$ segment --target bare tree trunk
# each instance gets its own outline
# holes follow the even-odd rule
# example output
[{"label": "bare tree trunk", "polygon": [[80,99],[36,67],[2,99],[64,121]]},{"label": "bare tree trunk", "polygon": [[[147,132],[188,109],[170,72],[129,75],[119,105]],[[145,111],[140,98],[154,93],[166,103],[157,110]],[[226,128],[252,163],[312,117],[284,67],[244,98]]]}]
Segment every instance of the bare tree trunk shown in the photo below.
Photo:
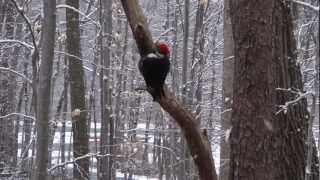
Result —
[{"label": "bare tree trunk", "polygon": [[[88,118],[90,119],[89,126],[88,126],[90,137],[89,137],[91,140],[91,132],[93,135],[94,141],[94,145],[93,143],[91,148],[90,144],[92,143],[89,143],[89,147],[91,150],[92,148],[94,153],[99,153],[99,149],[98,126],[97,128],[99,117],[98,119],[97,113],[98,115],[99,111],[97,107],[97,101],[100,99],[98,95],[99,95],[99,84],[99,78],[97,74],[98,68],[99,67],[95,66],[94,65],[90,84],[89,97],[89,108],[91,113],[90,113]],[[99,46],[100,38],[98,38],[96,42],[98,46],[97,46],[93,49],[94,51],[94,55],[93,60],[94,64],[99,64],[100,57],[99,50],[100,50]],[[100,169],[98,165],[99,163],[99,159],[98,162],[95,162],[91,161],[90,169],[94,168],[97,172],[96,174],[98,179],[98,175],[100,171]],[[90,8],[90,4],[94,1],[92,0],[88,6],[88,10]],[[101,29],[96,29],[96,34]],[[93,122],[93,129],[91,129],[91,125]],[[89,11],[87,11],[88,15]]]},{"label": "bare tree trunk", "polygon": [[[88,146],[88,130],[87,126],[88,122],[86,110],[85,99],[85,92],[84,73],[82,63],[82,61],[78,61],[76,57],[81,57],[80,33],[79,20],[79,13],[71,9],[67,8],[66,11],[67,30],[66,33],[67,37],[66,42],[66,48],[68,53],[72,55],[68,57],[70,86],[71,108],[72,112],[72,121],[73,143],[73,157],[76,158],[86,155],[89,151]],[[85,158],[75,162],[73,170],[73,179],[77,180],[87,178],[89,177],[89,158]],[[66,4],[76,9],[79,9],[79,0],[66,0]]]},{"label": "bare tree trunk", "polygon": [[[101,64],[106,69],[102,69],[100,74],[101,92],[101,105],[102,109],[101,118],[101,125],[100,154],[112,154],[113,147],[111,143],[113,140],[114,134],[113,129],[114,131],[114,126],[113,117],[111,117],[112,109],[111,102],[111,79],[110,72],[109,68],[111,67],[111,54],[110,50],[112,37],[112,8],[113,0],[101,0],[100,3],[101,12],[100,17],[100,22],[102,25],[102,33],[99,38],[101,38],[100,41]],[[104,157],[100,159],[99,166],[99,179],[103,180],[106,179],[110,179],[113,177],[112,170],[113,158],[109,156],[110,157]],[[106,17],[105,19],[102,17]]]},{"label": "bare tree trunk", "polygon": [[[189,99],[193,98],[188,95],[190,95],[190,91],[188,83],[188,53],[189,32],[189,12],[190,0],[185,0],[184,3],[184,13],[183,40],[183,44],[182,65],[182,103],[187,107],[188,107],[192,104],[188,104],[189,100]],[[186,143],[182,136],[181,137],[182,141],[181,142],[182,147],[181,151],[182,159],[178,174],[179,174],[179,179],[184,180],[185,180],[189,177],[190,177],[191,172],[190,171],[190,166],[191,166],[188,160],[190,157]]]},{"label": "bare tree trunk", "polygon": [[[190,78],[191,80],[189,95],[190,100],[189,98],[190,105],[195,105],[197,118],[201,116],[197,116],[200,112],[201,106],[199,105],[201,102],[201,69],[203,66],[204,61],[203,54],[203,42],[204,44],[203,35],[203,22],[205,14],[205,7],[207,4],[201,0],[199,0],[197,9],[195,26],[194,29],[193,43],[191,59],[192,59],[192,63],[190,72],[191,76]],[[194,100],[194,96],[197,100],[197,102],[193,102]]]},{"label": "bare tree trunk", "polygon": [[[19,120],[20,122],[20,118],[19,116],[13,119],[14,127],[15,130],[10,133],[10,136],[13,136],[12,142],[11,153],[13,167],[17,165],[18,145],[18,136],[20,125]],[[11,74],[9,81],[11,82],[9,87],[10,91],[9,97],[10,101],[14,104],[13,107],[15,112],[21,112],[22,106],[22,99],[20,100],[19,98],[20,104],[18,104],[16,99],[17,93],[17,85],[16,76],[12,74]],[[12,58],[9,59],[11,66],[12,69],[17,70],[18,68],[18,63],[20,59],[20,53],[23,48],[17,46],[13,48],[12,54]],[[16,25],[14,31],[14,39],[22,39],[23,33],[22,35],[23,24],[22,26],[23,19],[19,16],[15,18],[15,23]],[[23,93],[23,90],[21,90],[21,93]],[[11,128],[10,125],[9,128]]]},{"label": "bare tree trunk", "polygon": [[[172,74],[172,91],[177,93],[179,88],[179,82],[180,80],[178,67],[179,69],[178,60],[178,48],[179,44],[178,37],[178,32],[174,30],[173,37],[172,51],[171,64],[171,70],[170,70]],[[173,133],[170,137],[170,144],[171,148],[177,148],[178,140],[179,136],[177,133]],[[173,179],[177,177],[178,175],[179,170],[177,169],[180,167],[173,168],[175,169],[170,168],[166,174],[166,178],[170,178],[171,177]],[[178,29],[178,18],[179,20],[178,13],[178,7],[174,7],[174,19],[172,24],[173,28],[174,29]],[[174,123],[173,123],[169,125],[169,129],[174,129],[178,126]],[[173,164],[174,160],[174,155],[173,157],[170,153],[170,162],[167,162]]]},{"label": "bare tree trunk", "polygon": [[[66,151],[65,143],[66,133],[66,126],[67,116],[66,112],[68,111],[68,102],[69,104],[68,93],[69,86],[68,73],[66,69],[64,71],[64,86],[66,90],[64,91],[63,98],[64,96],[63,111],[64,112],[62,115],[62,123],[60,135],[60,145],[61,163],[62,163],[66,161],[65,155]],[[62,178],[65,178],[66,176],[66,167],[62,167],[61,174],[62,172]],[[64,65],[67,66],[67,61],[65,57]]]},{"label": "bare tree trunk", "polygon": [[[10,172],[14,169],[16,160],[17,152],[15,129],[15,125],[17,124],[16,118],[11,116],[4,118],[0,118],[1,123],[0,124],[0,172],[4,171]],[[15,75],[5,72],[0,71],[0,116],[4,116],[15,111],[16,95],[16,79]],[[14,6],[12,2],[8,2],[3,4],[2,3],[2,8],[0,18],[4,21],[0,21],[2,30],[0,32],[1,38],[10,39],[15,38],[14,32],[16,28],[15,16],[17,15]],[[16,65],[18,54],[13,54],[17,47],[12,48],[0,45],[0,67],[9,69],[16,70]]]},{"label": "bare tree trunk", "polygon": [[[301,75],[299,68],[296,64],[296,52],[295,43],[292,30],[292,22],[289,5],[285,2],[275,0],[265,1],[261,0],[257,1],[235,0],[230,0],[231,11],[233,12],[231,16],[235,46],[235,58],[234,89],[232,112],[232,128],[230,140],[231,146],[230,174],[229,180],[253,180],[257,179],[262,180],[284,179],[282,180],[303,180],[305,175],[306,155],[306,148],[305,143],[307,131],[307,124],[309,116],[305,97],[297,97],[294,91],[303,92]],[[296,99],[295,105],[285,105],[285,103]]]},{"label": "bare tree trunk", "polygon": [[[204,28],[204,24],[203,24],[205,13],[205,8],[207,5],[205,1],[199,0],[198,3],[196,15],[196,20],[194,29],[193,44],[191,58],[192,60],[190,72],[190,82],[188,96],[188,104],[194,109],[195,113],[196,120],[200,127],[201,123],[201,116],[202,94],[202,69],[203,71],[205,61],[203,53],[204,53],[204,42],[205,40],[203,36]],[[194,174],[195,169],[194,164],[192,161],[187,161],[190,170],[190,174]],[[191,178],[195,179],[196,177]]]},{"label": "bare tree trunk", "polygon": [[[315,70],[316,68],[315,85],[315,90],[316,94],[315,95],[318,100],[318,106],[315,107],[315,119],[318,119],[318,129],[320,129],[320,101],[319,103],[320,95],[319,91],[320,81],[320,53],[318,50],[316,53],[316,65]],[[317,39],[316,37],[314,38],[316,41],[316,49],[319,49],[320,47],[319,42],[319,32],[318,34]],[[320,152],[320,138],[318,138],[318,152]],[[318,165],[318,172],[320,172],[320,165]],[[318,157],[319,159],[320,162],[320,157]],[[319,31],[319,29],[318,28],[318,33]]]},{"label": "bare tree trunk", "polygon": [[184,22],[183,26],[184,30],[183,37],[183,54],[182,61],[183,59],[182,70],[182,100],[185,105],[187,103],[188,87],[187,83],[188,79],[188,51],[189,33],[189,8],[190,0],[186,0],[184,6]]},{"label": "bare tree trunk", "polygon": [[[310,99],[312,103],[309,105],[310,111],[310,120],[308,123],[308,132],[306,146],[307,144],[307,152],[306,173],[305,180],[319,180],[319,173],[318,164],[319,162],[317,149],[313,133],[313,127],[316,122],[318,113],[316,113],[317,106],[316,103],[318,97],[317,95],[319,92],[319,88],[317,72],[319,65],[317,65],[317,54],[320,51],[310,51],[314,42],[315,47],[313,48],[318,49],[317,42],[318,38],[314,37],[313,31],[318,31],[314,26],[308,26],[308,27],[304,36],[299,35],[298,42],[299,48],[299,52],[298,57],[299,59],[299,53],[304,63],[302,63],[302,69],[303,81],[304,87],[308,87],[308,85],[313,79],[314,83],[313,87],[315,94],[312,94]],[[316,18],[312,18],[312,13],[309,12],[309,9],[305,9],[300,13],[299,9],[295,3],[293,5],[295,10],[302,20],[302,24]],[[308,71],[304,71],[305,69],[309,69],[312,61],[308,61],[313,58],[315,57],[314,67],[316,76],[310,79]],[[295,25],[295,29],[300,29],[300,25]],[[297,22],[300,19],[293,19]]]},{"label": "bare tree trunk", "polygon": [[230,123],[232,111],[233,87],[234,63],[234,46],[233,42],[232,29],[230,15],[230,0],[224,0],[224,27],[223,31],[224,41],[224,56],[223,63],[222,96],[222,102],[221,125],[223,133],[221,137],[220,144],[221,148],[220,153],[220,161],[219,180],[228,180],[229,171],[230,151],[230,146],[228,140],[229,133],[231,129],[231,121]]},{"label": "bare tree trunk", "polygon": [[47,179],[48,155],[49,128],[49,119],[51,100],[51,84],[52,68],[54,56],[55,36],[56,19],[55,12],[56,1],[49,1],[43,0],[44,10],[44,17],[42,29],[42,37],[43,41],[41,50],[42,56],[42,60],[40,66],[38,90],[37,107],[36,122],[36,127],[37,133],[36,137],[37,141],[36,146],[36,160],[33,175],[33,180],[42,180]]},{"label": "bare tree trunk", "polygon": [[[32,143],[31,140],[32,127],[33,121],[29,121],[31,120],[27,118],[23,118],[22,136],[22,140],[21,145],[22,143],[20,158],[22,161],[21,170],[24,171],[30,169],[30,160],[28,160],[28,153],[30,148],[29,144]],[[29,85],[25,82],[25,86],[23,90],[24,96],[24,112],[25,114],[29,114],[30,113],[30,109],[29,104],[31,107],[31,103],[30,99],[31,99],[28,93],[28,89],[31,89]],[[23,74],[27,77],[28,77],[27,74],[28,63],[24,63],[24,69]],[[29,55],[26,55],[25,58],[28,59]]]}]

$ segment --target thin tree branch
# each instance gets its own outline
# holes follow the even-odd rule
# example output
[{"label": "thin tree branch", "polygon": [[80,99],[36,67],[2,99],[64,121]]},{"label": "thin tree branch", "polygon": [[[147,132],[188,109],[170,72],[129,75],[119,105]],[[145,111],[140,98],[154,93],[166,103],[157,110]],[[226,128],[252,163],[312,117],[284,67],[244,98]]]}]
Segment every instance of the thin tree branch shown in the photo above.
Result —
[{"label": "thin tree branch", "polygon": [[32,50],[33,48],[34,50],[34,46],[30,44],[19,40],[9,39],[2,39],[1,41],[0,39],[0,44],[3,43],[14,43],[22,45],[28,49]]},{"label": "thin tree branch", "polygon": [[20,14],[25,21],[27,25],[27,27],[31,34],[32,43],[34,48],[34,50],[38,57],[38,51],[37,44],[36,42],[34,33],[31,25],[31,21],[29,19],[25,14],[23,8],[21,8],[15,0],[11,0],[11,1],[14,5],[19,14]]},{"label": "thin tree branch", "polygon": [[84,17],[85,18],[89,20],[98,27],[99,30],[101,30],[101,27],[99,23],[94,20],[84,13],[82,12],[78,9],[73,7],[66,4],[61,4],[56,6],[57,9],[61,8],[65,8],[70,9],[78,13]]},{"label": "thin tree branch", "polygon": [[276,112],[276,115],[283,111],[285,112],[283,113],[286,113],[289,107],[290,106],[298,103],[299,101],[304,99],[307,98],[308,95],[314,96],[314,93],[309,91],[308,92],[304,92],[293,90],[289,88],[290,89],[279,88],[275,88],[277,89],[275,90],[282,91],[295,94],[297,97],[295,99],[285,102],[285,104],[283,105],[279,105],[280,108],[281,109]]},{"label": "thin tree branch", "polygon": [[33,121],[35,121],[35,117],[26,115],[25,114],[17,113],[12,113],[2,116],[0,116],[0,119],[7,118],[11,116],[23,116],[21,117],[27,118]]},{"label": "thin tree branch", "polygon": [[27,77],[24,75],[16,71],[9,68],[1,67],[0,68],[0,72],[1,70],[10,72],[19,76],[26,80],[28,83],[32,84],[32,80]]},{"label": "thin tree branch", "polygon": [[308,3],[297,0],[293,0],[291,1],[297,4],[307,8],[311,10],[316,13],[319,13],[319,6],[314,6]]},{"label": "thin tree branch", "polygon": [[38,72],[37,63],[40,57],[39,56],[39,51],[34,33],[31,23],[31,22],[27,16],[26,16],[24,11],[23,8],[20,7],[16,1],[17,0],[11,0],[19,14],[20,14],[25,21],[27,25],[27,29],[30,31],[33,47],[34,47],[33,50],[31,57],[32,57],[32,75],[33,77],[31,82],[33,91],[32,93],[33,98],[34,98],[32,106],[33,106],[35,114],[37,111],[37,74]]},{"label": "thin tree branch", "polygon": [[[85,159],[94,157],[97,158],[101,158],[110,156],[114,156],[110,154],[105,154],[93,153],[89,153],[87,154],[86,154],[82,156],[80,156],[69,161],[66,161],[55,165],[48,169],[48,172],[51,172],[58,168],[63,167],[69,164],[77,164],[77,160],[78,161]],[[119,157],[123,157],[121,156],[116,156]]]}]

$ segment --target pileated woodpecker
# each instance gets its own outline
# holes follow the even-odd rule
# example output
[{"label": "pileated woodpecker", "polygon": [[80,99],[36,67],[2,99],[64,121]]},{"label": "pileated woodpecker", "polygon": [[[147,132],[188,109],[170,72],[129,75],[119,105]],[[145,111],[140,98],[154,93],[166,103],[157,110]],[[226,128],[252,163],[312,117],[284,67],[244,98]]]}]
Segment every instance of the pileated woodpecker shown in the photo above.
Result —
[{"label": "pileated woodpecker", "polygon": [[139,62],[139,69],[144,78],[147,87],[152,96],[154,101],[158,100],[165,96],[164,92],[163,87],[165,80],[170,68],[170,60],[169,62],[170,55],[170,51],[168,45],[164,42],[155,42],[156,50],[154,53],[151,53],[146,56],[141,57],[140,61]]}]

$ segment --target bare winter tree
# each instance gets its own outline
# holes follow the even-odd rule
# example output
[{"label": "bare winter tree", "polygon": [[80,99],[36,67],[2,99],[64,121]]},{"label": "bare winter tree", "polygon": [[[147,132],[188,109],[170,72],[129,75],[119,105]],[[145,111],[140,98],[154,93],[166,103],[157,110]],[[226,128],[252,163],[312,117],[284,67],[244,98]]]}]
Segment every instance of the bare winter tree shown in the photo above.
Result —
[{"label": "bare winter tree", "polygon": [[[15,116],[9,116],[5,118],[0,118],[0,171],[11,172],[15,166],[16,159],[15,155],[17,148],[15,144],[16,141],[15,136],[15,126],[17,126],[17,122]],[[0,116],[5,116],[15,111],[16,103],[15,97],[16,93],[15,89],[16,83],[16,76],[8,71],[0,71]],[[15,10],[14,4],[11,2],[1,2],[0,5],[1,8],[0,13],[0,37],[6,39],[11,39],[11,40],[15,38],[15,30],[18,26],[15,26],[15,19],[17,14]],[[18,62],[16,61],[17,56],[11,56],[15,49],[9,46],[4,44],[0,44],[0,68],[10,70],[16,71],[16,66],[14,62]]]},{"label": "bare winter tree", "polygon": [[[72,8],[79,9],[79,0],[67,0],[66,4],[72,7],[66,9],[66,18],[67,22],[66,27],[66,46],[67,52],[72,56],[68,56],[68,62],[70,86],[70,91],[72,115],[72,121],[73,143],[73,157],[76,158],[86,155],[89,152],[88,147],[88,135],[87,128],[88,124],[86,108],[85,101],[85,89],[84,76],[83,65],[82,61],[77,60],[81,57],[80,34],[80,24],[79,13]],[[88,178],[89,174],[89,158],[84,158],[74,162],[73,175],[73,179],[79,179]]]},{"label": "bare winter tree", "polygon": [[299,67],[296,62],[297,57],[289,2],[273,1],[260,1],[250,2],[243,0],[231,0],[230,5],[232,13],[231,18],[232,22],[235,52],[234,95],[232,109],[232,130],[230,140],[231,146],[230,179],[258,179],[263,180],[276,179],[301,180],[305,178],[306,158],[306,148],[305,144],[307,132],[307,125],[309,117],[305,95],[303,89],[301,75]]},{"label": "bare winter tree", "polygon": [[39,70],[39,78],[37,96],[38,96],[37,101],[36,127],[37,132],[36,139],[36,160],[33,172],[33,179],[40,180],[47,179],[48,159],[49,151],[48,153],[49,131],[49,123],[51,103],[51,80],[53,63],[54,55],[55,39],[56,15],[55,16],[56,8],[56,0],[48,1],[44,0],[43,5],[44,15],[42,27],[42,41],[43,39],[41,50],[41,62]]},{"label": "bare winter tree", "polygon": [[[114,147],[112,146],[114,137],[114,117],[111,116],[112,111],[112,107],[111,88],[111,74],[110,70],[111,64],[111,54],[112,32],[112,13],[112,8],[113,0],[100,0],[100,22],[102,25],[102,29],[100,32],[100,59],[102,67],[103,65],[107,69],[101,69],[100,81],[101,87],[101,105],[102,109],[101,114],[101,128],[100,151],[101,154],[112,154]],[[106,179],[110,179],[114,178],[112,167],[112,156],[102,157],[99,161],[99,167],[98,176],[100,180]]]},{"label": "bare winter tree", "polygon": [[[201,134],[200,132],[199,125],[197,125],[196,121],[192,114],[184,109],[177,101],[172,93],[165,89],[166,97],[160,99],[159,103],[163,109],[165,109],[176,121],[180,126],[183,132],[187,142],[188,147],[198,169],[199,173],[200,179],[207,180],[213,180],[218,178],[215,171],[214,162],[211,153],[210,147],[208,143],[208,137]],[[146,19],[143,14],[137,0],[121,0],[124,9],[130,25],[137,44],[141,56],[145,56],[149,53],[153,52],[154,46],[148,27],[146,23]]]},{"label": "bare winter tree", "polygon": [[230,144],[227,142],[230,134],[231,128],[232,103],[233,101],[233,87],[234,65],[234,43],[232,33],[231,16],[230,18],[231,13],[230,8],[230,0],[224,0],[224,27],[223,31],[224,41],[224,52],[223,69],[222,90],[223,88],[222,95],[222,105],[223,109],[221,115],[221,122],[222,130],[224,133],[220,141],[221,150],[220,151],[220,161],[219,180],[227,180],[229,175],[230,148]]}]

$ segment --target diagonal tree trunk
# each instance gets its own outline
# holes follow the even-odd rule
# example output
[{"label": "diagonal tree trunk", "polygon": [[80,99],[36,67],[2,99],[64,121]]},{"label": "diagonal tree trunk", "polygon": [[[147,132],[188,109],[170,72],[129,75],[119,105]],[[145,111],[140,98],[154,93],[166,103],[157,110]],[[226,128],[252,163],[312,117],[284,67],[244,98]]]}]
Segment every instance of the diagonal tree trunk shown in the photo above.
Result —
[{"label": "diagonal tree trunk", "polygon": [[[217,176],[215,171],[214,162],[211,154],[211,150],[206,136],[201,133],[195,119],[191,113],[184,109],[171,92],[169,92],[167,88],[164,88],[165,92],[165,98],[160,99],[159,103],[163,109],[169,113],[181,128],[187,143],[189,150],[196,165],[199,173],[200,179],[205,180],[216,180]],[[144,56],[151,52],[154,52],[154,46],[151,35],[148,29],[146,18],[143,14],[137,0],[122,0],[122,5],[126,14],[141,56]]]}]

